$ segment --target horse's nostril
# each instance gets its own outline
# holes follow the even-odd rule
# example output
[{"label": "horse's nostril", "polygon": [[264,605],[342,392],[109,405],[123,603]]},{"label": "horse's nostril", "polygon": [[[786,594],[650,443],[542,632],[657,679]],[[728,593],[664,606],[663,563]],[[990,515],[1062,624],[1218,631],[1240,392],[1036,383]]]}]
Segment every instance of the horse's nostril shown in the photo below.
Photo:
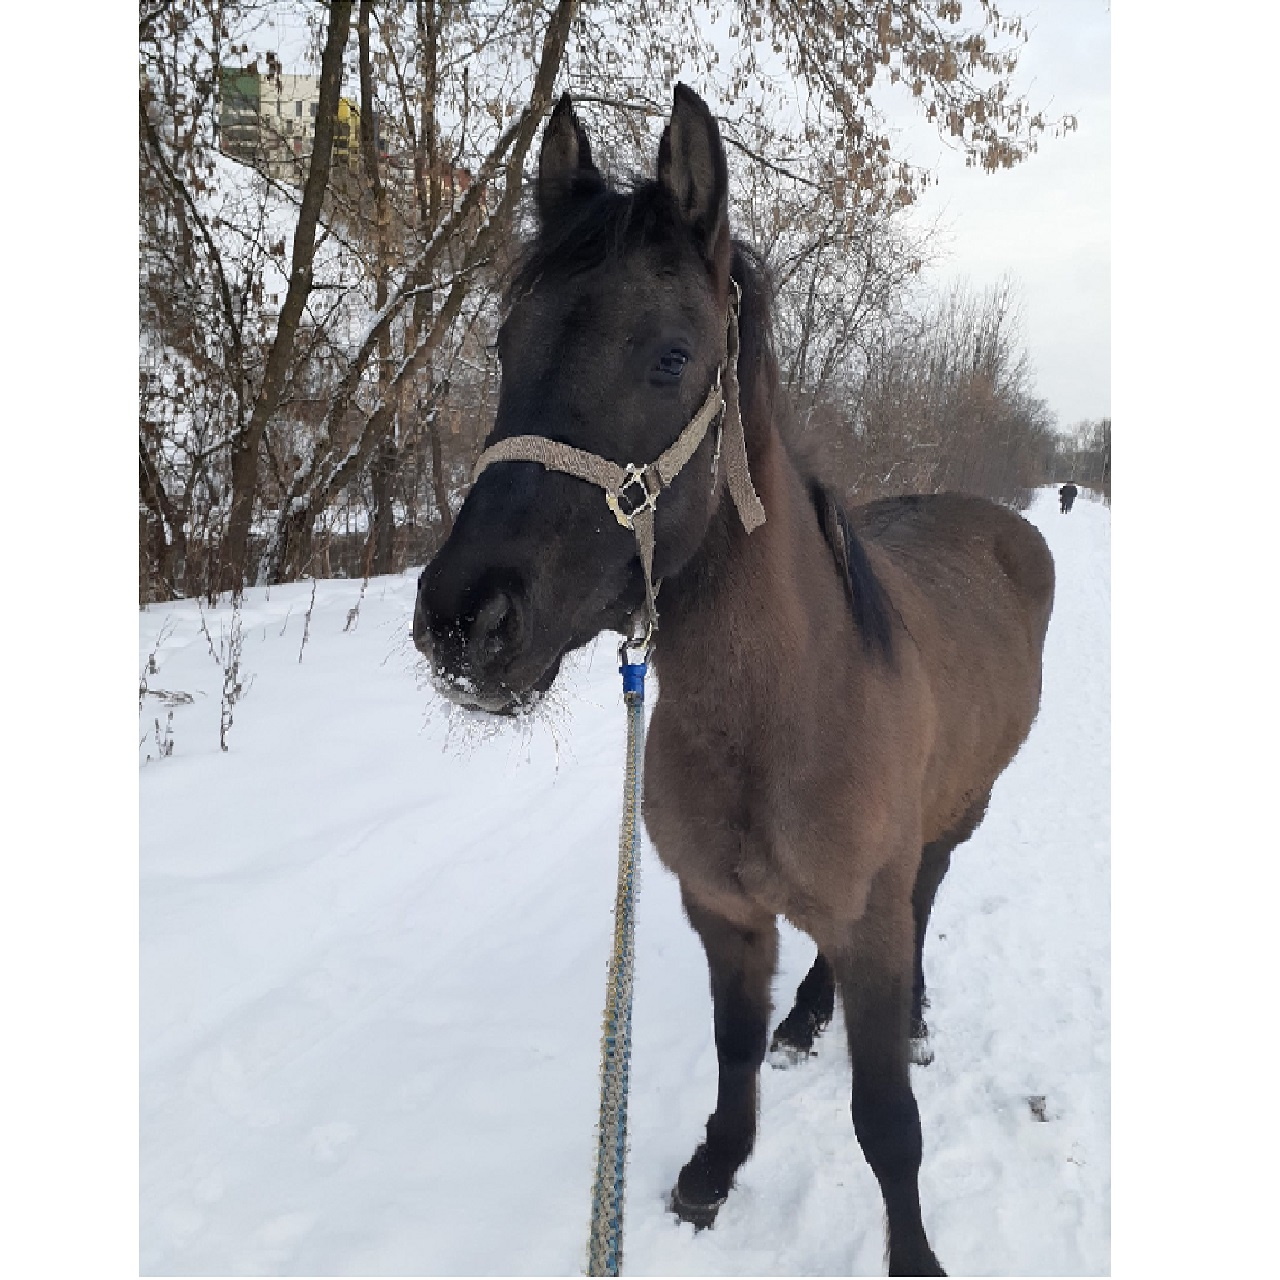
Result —
[{"label": "horse's nostril", "polygon": [[519,642],[521,627],[520,612],[516,601],[505,591],[499,590],[480,608],[470,629],[473,650],[483,663],[491,662],[505,650]]}]

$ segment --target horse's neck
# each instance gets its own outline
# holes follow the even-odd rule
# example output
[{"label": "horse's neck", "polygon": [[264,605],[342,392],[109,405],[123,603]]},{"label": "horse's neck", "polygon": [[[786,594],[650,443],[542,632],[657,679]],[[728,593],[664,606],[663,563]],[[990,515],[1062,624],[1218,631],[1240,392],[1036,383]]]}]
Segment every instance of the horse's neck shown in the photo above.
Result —
[{"label": "horse's neck", "polygon": [[766,511],[766,523],[748,535],[726,491],[698,552],[676,576],[664,583],[659,599],[660,625],[655,661],[662,691],[680,696],[730,700],[741,705],[750,688],[767,688],[782,676],[787,656],[779,637],[805,627],[803,588],[806,558],[811,563],[814,547],[806,545],[810,536],[822,539],[814,519],[806,519],[804,486],[772,423],[751,442],[751,475]]}]

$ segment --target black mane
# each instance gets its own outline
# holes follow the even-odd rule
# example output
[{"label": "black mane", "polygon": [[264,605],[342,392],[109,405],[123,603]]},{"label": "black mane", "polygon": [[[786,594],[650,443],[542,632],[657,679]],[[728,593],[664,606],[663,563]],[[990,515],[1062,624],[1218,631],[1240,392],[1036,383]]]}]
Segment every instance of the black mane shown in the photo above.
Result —
[{"label": "black mane", "polygon": [[659,243],[676,235],[680,224],[673,196],[655,180],[642,181],[628,192],[598,187],[571,200],[549,228],[544,226],[520,255],[508,293],[508,300],[527,292],[546,271],[571,275],[589,271],[646,243]]},{"label": "black mane", "polygon": [[762,413],[775,422],[793,464],[805,480],[821,531],[839,569],[854,620],[866,650],[880,655],[885,662],[893,662],[892,618],[893,606],[845,512],[837,491],[814,474],[813,464],[801,456],[796,429],[784,397],[779,394],[779,373],[772,345],[773,320],[768,269],[752,246],[734,241],[731,273],[742,289],[739,365],[743,413],[748,419]]},{"label": "black mane", "polygon": [[809,491],[821,529],[840,571],[855,623],[862,637],[864,648],[869,652],[878,652],[885,662],[891,663],[893,656],[891,616],[893,606],[883,585],[876,574],[835,492],[816,479],[808,478]]},{"label": "black mane", "polygon": [[812,466],[799,455],[795,425],[779,392],[779,373],[772,345],[773,322],[768,269],[752,247],[735,241],[731,273],[742,289],[739,365],[743,414],[750,419],[763,411],[776,425],[793,463],[804,477],[820,528],[840,572],[855,623],[867,652],[876,652],[887,662],[892,662],[892,602],[874,570],[834,488],[813,474]]}]

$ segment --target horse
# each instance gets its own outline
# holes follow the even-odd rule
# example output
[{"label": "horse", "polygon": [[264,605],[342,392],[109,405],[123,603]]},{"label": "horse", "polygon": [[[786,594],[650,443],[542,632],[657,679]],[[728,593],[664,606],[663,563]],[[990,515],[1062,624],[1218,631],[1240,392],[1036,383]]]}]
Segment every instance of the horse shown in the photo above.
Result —
[{"label": "horse", "polygon": [[1078,490],[1074,483],[1068,482],[1061,487],[1059,491],[1060,503],[1060,512],[1063,514],[1069,513],[1078,494]]},{"label": "horse", "polygon": [[727,158],[715,118],[695,92],[680,84],[659,146],[655,176],[618,191],[600,174],[568,94],[558,100],[543,134],[536,179],[537,230],[514,268],[496,346],[502,374],[495,420],[472,487],[447,540],[419,578],[412,632],[441,692],[465,706],[499,714],[524,714],[553,684],[564,656],[608,629],[629,637],[656,621],[652,658],[660,685],[645,752],[643,818],[659,859],[678,879],[684,912],[707,953],[718,1069],[717,1097],[702,1140],[677,1176],[668,1207],[698,1229],[712,1225],[754,1143],[781,915],[815,940],[819,954],[771,1044],[782,1053],[806,1055],[841,997],[852,1067],[851,1114],[856,1137],[883,1193],[890,1275],[945,1275],[925,1235],[918,1184],[923,1138],[909,1071],[927,1036],[922,951],[930,910],[953,851],[981,822],[994,783],[1023,743],[1039,708],[1043,644],[1054,598],[1054,563],[1041,535],[1012,510],[956,493],[892,498],[849,509],[797,459],[771,337],[770,301],[762,262],[729,232]]}]

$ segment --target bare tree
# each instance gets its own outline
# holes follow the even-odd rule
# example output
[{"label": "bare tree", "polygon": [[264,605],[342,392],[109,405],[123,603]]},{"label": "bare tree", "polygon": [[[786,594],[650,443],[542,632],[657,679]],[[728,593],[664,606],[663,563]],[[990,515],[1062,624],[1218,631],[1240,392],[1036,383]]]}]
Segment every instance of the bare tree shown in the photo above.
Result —
[{"label": "bare tree", "polygon": [[[553,88],[568,37],[576,0],[560,0],[545,31],[528,100],[514,121],[499,135],[456,209],[448,215],[407,269],[357,346],[334,395],[313,454],[295,474],[259,568],[259,579],[275,582],[285,575],[292,544],[305,544],[320,508],[363,468],[394,422],[397,396],[461,314],[479,269],[488,265],[501,237],[508,232],[520,193],[523,164],[541,122],[551,105]],[[371,410],[364,414],[353,443],[338,456],[335,447],[335,426],[355,402],[366,367],[383,335],[417,294],[428,287],[449,250],[464,236],[466,244],[431,323],[386,383]],[[485,212],[487,192],[501,178],[501,193],[487,217],[476,217]]]},{"label": "bare tree", "polygon": [[1051,464],[1052,477],[1056,481],[1064,482],[1070,480],[1098,492],[1109,504],[1111,496],[1111,419],[1107,418],[1077,422],[1068,432],[1055,438],[1055,449]]},{"label": "bare tree", "polygon": [[294,235],[288,286],[258,392],[248,421],[232,442],[231,467],[231,501],[222,559],[221,587],[239,593],[248,564],[249,535],[257,489],[261,447],[267,423],[279,406],[302,315],[312,288],[317,228],[328,183],[344,53],[351,20],[352,0],[331,0],[328,35],[321,61],[318,114],[310,165]]},{"label": "bare tree", "polygon": [[979,493],[1024,506],[1034,486],[1046,482],[1052,453],[1053,419],[1046,406],[1033,395],[1029,361],[1022,344],[1020,314],[1015,291],[1007,281],[977,297],[964,286],[956,286],[917,320],[898,324],[884,334],[860,387],[852,390],[843,419],[832,428],[847,439],[845,482],[852,497],[862,500],[893,493],[949,490]]},{"label": "bare tree", "polygon": [[[804,433],[849,453],[865,447],[872,361],[904,359],[904,316],[928,241],[905,236],[899,216],[929,177],[895,159],[870,91],[881,81],[901,83],[975,164],[993,170],[1019,162],[1055,127],[1008,90],[1024,35],[1020,20],[982,0],[971,22],[957,0],[884,0],[816,6],[793,0],[735,0],[728,8],[730,48],[715,44],[705,0],[508,0],[339,0],[313,12],[320,82],[310,144],[287,173],[271,160],[280,129],[246,98],[239,116],[227,113],[242,85],[280,85],[286,73],[274,50],[261,50],[263,23],[288,0],[169,0],[140,14],[140,161],[143,318],[140,351],[140,508],[146,592],[213,591],[319,572],[385,571],[427,554],[448,531],[492,410],[498,372],[490,349],[512,246],[526,226],[522,196],[532,143],[558,89],[568,87],[589,123],[602,166],[620,180],[651,169],[655,136],[677,78],[694,83],[715,105],[735,165],[735,224],[760,246],[778,287],[779,350]],[[343,61],[355,9],[357,87],[343,99]],[[232,124],[258,145],[230,147]]]}]

